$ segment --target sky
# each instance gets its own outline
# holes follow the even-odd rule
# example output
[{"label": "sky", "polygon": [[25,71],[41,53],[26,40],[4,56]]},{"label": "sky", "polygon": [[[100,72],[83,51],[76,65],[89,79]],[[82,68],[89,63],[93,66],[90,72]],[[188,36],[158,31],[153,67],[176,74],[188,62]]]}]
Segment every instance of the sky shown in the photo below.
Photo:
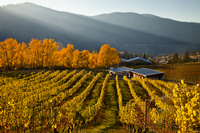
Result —
[{"label": "sky", "polygon": [[132,12],[142,14],[152,14],[160,17],[167,18],[179,21],[190,22],[195,22],[200,23],[200,0],[0,0],[0,6],[4,6],[10,4],[17,4],[26,2],[30,2],[39,5],[50,8],[55,10],[62,11],[89,16],[91,16],[108,13],[117,12]]}]

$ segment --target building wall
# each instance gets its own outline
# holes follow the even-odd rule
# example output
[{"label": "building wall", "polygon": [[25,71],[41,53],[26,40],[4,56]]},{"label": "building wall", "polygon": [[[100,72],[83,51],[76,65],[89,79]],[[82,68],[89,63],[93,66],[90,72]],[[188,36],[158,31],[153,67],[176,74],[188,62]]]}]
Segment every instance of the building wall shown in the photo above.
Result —
[{"label": "building wall", "polygon": [[129,71],[123,71],[117,72],[109,71],[109,74],[122,75],[130,76],[129,75]]},{"label": "building wall", "polygon": [[146,78],[153,79],[160,79],[159,76],[151,76],[149,77]]},{"label": "building wall", "polygon": [[138,77],[142,79],[143,77],[144,79],[143,75],[138,74],[136,73],[130,72],[130,75],[134,77]]},{"label": "building wall", "polygon": [[146,77],[152,79],[157,79],[161,80],[164,74],[155,74],[157,75],[152,75]]},{"label": "building wall", "polygon": [[126,75],[128,77],[138,77],[142,79],[144,78],[157,79],[162,79],[163,75],[163,73],[161,74],[150,75],[146,77],[137,73],[129,72],[131,71],[126,71],[114,72],[110,70],[109,73],[110,74],[119,75],[123,75],[121,76]]},{"label": "building wall", "polygon": [[125,71],[120,71],[122,72],[116,72],[116,75],[126,75]]},{"label": "building wall", "polygon": [[139,77],[137,78],[143,79],[145,77],[137,75],[134,74],[133,77]]},{"label": "building wall", "polygon": [[163,75],[164,74],[160,74],[152,75],[146,77],[142,75],[136,73],[130,72],[129,72],[131,77],[139,77],[141,79],[145,78],[156,79],[162,79]]}]

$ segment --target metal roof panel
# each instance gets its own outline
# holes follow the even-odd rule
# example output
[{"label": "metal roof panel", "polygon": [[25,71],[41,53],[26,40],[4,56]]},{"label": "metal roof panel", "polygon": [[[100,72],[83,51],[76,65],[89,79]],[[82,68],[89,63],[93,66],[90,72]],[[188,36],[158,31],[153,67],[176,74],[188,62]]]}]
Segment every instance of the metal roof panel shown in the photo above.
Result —
[{"label": "metal roof panel", "polygon": [[141,68],[137,69],[131,70],[131,72],[137,73],[142,75],[145,76],[157,74],[162,74],[163,72],[150,69],[144,68]]},{"label": "metal roof panel", "polygon": [[128,60],[126,61],[129,62],[134,61],[139,59],[143,61],[147,62],[151,64],[152,63],[148,60],[144,59],[140,57],[136,57]]},{"label": "metal roof panel", "polygon": [[129,71],[133,70],[133,69],[125,67],[120,67],[121,68],[108,69],[111,71],[116,72],[125,71]]}]

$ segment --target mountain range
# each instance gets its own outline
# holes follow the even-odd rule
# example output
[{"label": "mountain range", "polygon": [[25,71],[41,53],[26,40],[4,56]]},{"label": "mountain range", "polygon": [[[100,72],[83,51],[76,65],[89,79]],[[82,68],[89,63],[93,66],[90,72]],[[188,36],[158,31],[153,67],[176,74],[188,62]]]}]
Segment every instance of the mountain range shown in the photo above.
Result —
[{"label": "mountain range", "polygon": [[110,46],[115,48],[119,51],[125,51],[137,53],[147,53],[156,55],[166,53],[183,53],[187,50],[191,51],[200,49],[200,24],[198,23],[181,22],[156,16],[149,14],[125,13],[117,13],[103,14],[91,17],[67,12],[62,12],[51,9],[30,3],[22,3],[24,4],[10,5],[0,7],[0,41],[3,41],[7,38],[11,37],[16,39],[20,42],[24,42],[28,44],[32,38],[40,39],[41,40],[45,38],[52,38],[57,41],[61,48],[66,46],[69,43],[74,45],[75,49],[84,50],[84,49],[91,50],[99,50],[103,44],[109,44]]}]

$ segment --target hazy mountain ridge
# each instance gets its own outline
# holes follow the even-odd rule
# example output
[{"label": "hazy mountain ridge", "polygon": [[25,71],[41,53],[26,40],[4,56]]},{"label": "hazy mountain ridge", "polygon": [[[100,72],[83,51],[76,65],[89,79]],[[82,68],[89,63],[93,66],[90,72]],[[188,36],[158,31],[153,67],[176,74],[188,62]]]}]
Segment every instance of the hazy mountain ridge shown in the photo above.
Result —
[{"label": "hazy mountain ridge", "polygon": [[[4,41],[5,39],[10,37],[15,38],[20,42],[25,41],[27,44],[33,38],[41,39],[48,38],[53,38],[55,41],[60,42],[65,46],[69,43],[73,44],[75,48],[81,50],[85,49],[92,50],[92,49],[97,50],[104,44],[108,44],[120,51],[126,50],[131,52],[140,53],[146,53],[157,54],[164,53],[185,52],[185,50],[193,50],[200,49],[199,45],[193,45],[193,44],[181,41],[177,41],[176,38],[163,37],[160,35],[155,35],[151,32],[150,34],[139,29],[130,28],[130,27],[118,24],[113,24],[113,22],[106,22],[96,17],[89,17],[65,12],[61,12],[40,6],[30,3],[24,3],[24,4],[4,6],[5,7],[0,7],[0,41]],[[139,17],[134,20],[138,20],[141,15],[135,14]],[[128,15],[132,15],[134,13],[127,13]],[[128,18],[132,20],[132,17]]]},{"label": "hazy mountain ridge", "polygon": [[200,23],[186,22],[182,22],[173,20],[166,18],[162,18],[154,15],[148,14],[127,13],[121,13],[115,12],[117,13],[103,14],[92,17],[94,18],[103,22],[104,22],[121,26],[137,30],[142,31],[156,35],[157,35],[174,39],[190,43],[194,43],[200,45]]}]

